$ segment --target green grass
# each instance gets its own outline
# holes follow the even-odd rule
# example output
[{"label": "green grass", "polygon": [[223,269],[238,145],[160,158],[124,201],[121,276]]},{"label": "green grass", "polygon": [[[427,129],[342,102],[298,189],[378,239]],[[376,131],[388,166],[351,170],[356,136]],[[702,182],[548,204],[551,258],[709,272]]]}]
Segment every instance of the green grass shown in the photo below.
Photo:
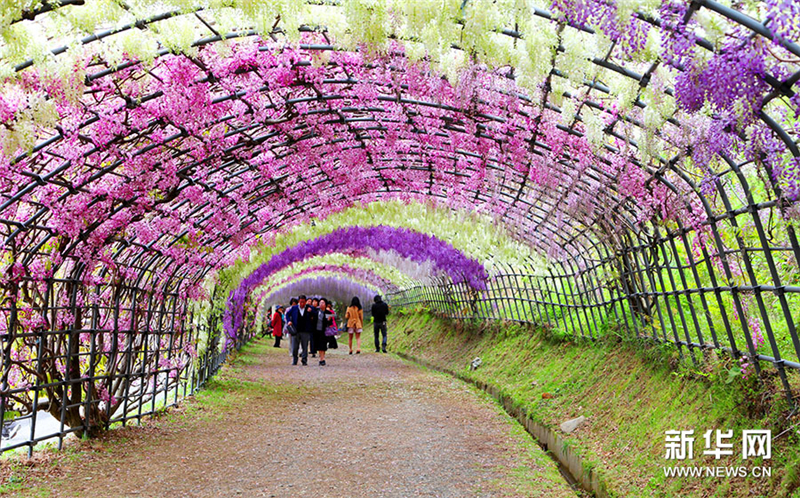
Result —
[{"label": "green grass", "polygon": [[[143,418],[141,426],[170,425],[174,427],[188,427],[196,425],[198,421],[224,421],[231,410],[248,404],[248,399],[260,397],[284,400],[288,397],[302,395],[301,389],[297,386],[261,381],[256,382],[242,378],[246,367],[261,361],[260,355],[271,351],[269,345],[260,341],[253,341],[238,352],[231,354],[226,364],[213,379],[197,392],[195,396],[181,402],[181,409],[175,410],[164,406],[163,401],[158,401],[156,414]],[[36,498],[52,496],[49,487],[40,482],[43,474],[61,465],[72,464],[85,457],[85,452],[94,448],[101,448],[106,462],[115,462],[115,452],[124,447],[140,428],[129,421],[127,429],[121,428],[121,424],[114,424],[115,429],[103,433],[99,439],[77,440],[71,441],[59,452],[55,443],[38,444],[34,456],[36,465],[27,465],[27,447],[14,454],[7,452],[2,460],[4,480],[0,484],[0,496],[17,496],[29,498]]]},{"label": "green grass", "polygon": [[[512,468],[507,468],[503,463],[494,468],[496,472],[502,476],[491,482],[502,493],[513,493],[513,496],[552,496],[552,483],[560,483],[565,481],[558,470],[557,465],[542,449],[519,422],[507,413],[504,409],[494,398],[484,391],[471,384],[466,385],[472,393],[484,403],[491,407],[508,426],[512,439],[512,444],[506,450],[513,454],[517,464]],[[420,364],[413,365],[431,375],[453,378],[451,376],[428,368]],[[576,490],[576,497],[580,490]]]},{"label": "green grass", "polygon": [[[214,422],[223,420],[225,416],[248,404],[248,400],[260,397],[285,400],[289,397],[301,397],[309,393],[309,389],[317,389],[301,385],[248,380],[251,374],[248,367],[261,363],[265,354],[285,354],[285,350],[276,351],[266,344],[256,340],[232,356],[214,379],[196,393],[194,398],[182,404],[180,409],[174,410],[167,409],[144,421],[144,426],[192,427],[199,421]],[[506,414],[491,397],[474,387],[469,387],[481,401],[487,403],[500,414],[509,425],[511,435],[510,444],[505,451],[512,456],[513,465],[509,469],[499,463],[495,471],[504,477],[492,483],[498,498],[505,496],[550,496],[553,482],[560,483],[562,479],[553,463],[530,438],[518,422]],[[0,496],[48,497],[51,493],[48,486],[41,482],[43,473],[60,465],[74,463],[85,456],[84,450],[102,451],[105,464],[116,461],[116,452],[138,436],[139,427],[130,426],[118,431],[110,431],[98,440],[80,441],[67,445],[62,452],[52,452],[53,459],[44,459],[34,471],[21,460],[5,462],[12,468],[6,480],[0,487]],[[338,387],[346,391],[358,384],[358,389],[386,389],[385,385],[363,385],[358,381],[351,386],[346,383]],[[428,375],[451,378],[432,370],[428,370]],[[422,384],[422,389],[441,389]],[[66,490],[55,488],[66,495]]]},{"label": "green grass", "polygon": [[[440,319],[423,312],[396,317],[390,322],[391,348],[496,386],[519,407],[523,407],[534,420],[558,432],[559,423],[584,414],[590,423],[565,439],[600,476],[607,486],[619,496],[697,497],[704,496],[796,497],[798,490],[798,434],[793,429],[773,443],[772,479],[664,479],[662,467],[673,463],[664,460],[664,439],[666,430],[694,429],[700,454],[705,429],[734,429],[734,441],[740,444],[741,430],[771,428],[774,436],[800,421],[797,416],[788,420],[789,407],[776,374],[767,368],[763,381],[738,377],[727,383],[727,373],[733,364],[725,357],[711,354],[696,368],[673,347],[609,336],[594,342],[562,338],[523,326],[490,321],[482,327]],[[741,465],[740,455],[717,461],[696,454],[690,465]],[[474,373],[468,370],[469,361],[479,355],[484,363]],[[796,388],[800,381],[792,371],[790,381]],[[554,398],[543,399],[545,393]]]}]

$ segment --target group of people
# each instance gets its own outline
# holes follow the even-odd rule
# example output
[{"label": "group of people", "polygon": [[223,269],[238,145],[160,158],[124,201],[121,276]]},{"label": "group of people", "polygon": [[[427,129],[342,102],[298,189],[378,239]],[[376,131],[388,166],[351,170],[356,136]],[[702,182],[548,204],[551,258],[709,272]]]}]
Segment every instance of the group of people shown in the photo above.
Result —
[{"label": "group of people", "polygon": [[[316,298],[308,299],[304,294],[291,299],[289,307],[277,306],[271,318],[271,332],[275,340],[274,347],[279,348],[281,339],[288,334],[290,340],[290,348],[292,356],[292,365],[297,365],[299,360],[302,365],[307,365],[309,353],[313,358],[319,353],[319,366],[326,365],[326,350],[338,348],[337,335],[339,335],[333,303],[324,298]],[[363,311],[359,298],[355,295],[345,313],[346,328],[348,335],[349,354],[360,354],[364,318]],[[388,305],[382,300],[381,296],[376,295],[371,310],[374,323],[375,352],[387,352],[388,331],[386,322],[389,311]],[[355,349],[352,347],[355,337]]]}]

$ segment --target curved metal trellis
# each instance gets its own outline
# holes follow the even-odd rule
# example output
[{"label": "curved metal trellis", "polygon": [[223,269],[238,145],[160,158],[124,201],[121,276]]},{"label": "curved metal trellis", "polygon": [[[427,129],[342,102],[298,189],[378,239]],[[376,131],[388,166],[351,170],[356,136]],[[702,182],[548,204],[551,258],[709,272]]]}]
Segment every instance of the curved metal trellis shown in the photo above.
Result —
[{"label": "curved metal trellis", "polygon": [[[128,150],[130,162],[160,146],[178,163],[179,183],[153,205],[150,217],[168,210],[182,213],[188,224],[202,233],[196,246],[210,248],[193,264],[175,264],[168,249],[186,243],[188,229],[146,242],[122,229],[108,235],[98,252],[110,264],[86,270],[79,252],[101,230],[104,219],[83,228],[72,239],[59,234],[51,224],[53,213],[41,200],[51,188],[59,192],[56,204],[65,204],[83,191],[110,179],[133,182],[138,172],[125,171],[123,160],[107,161],[102,147],[91,144],[85,151],[81,182],[63,177],[76,160],[60,156],[58,147],[67,137],[57,128],[14,164],[31,183],[20,190],[2,190],[0,212],[17,211],[0,222],[10,266],[29,268],[44,255],[58,253],[64,262],[44,283],[26,276],[6,281],[3,311],[11,325],[3,337],[1,417],[30,422],[27,436],[1,448],[32,447],[42,439],[92,431],[145,416],[193,391],[214,372],[226,355],[220,347],[220,310],[193,311],[187,290],[215,269],[217,255],[233,252],[261,235],[289,227],[330,204],[343,205],[406,196],[455,209],[493,202],[504,209],[496,217],[513,236],[552,256],[549,269],[499,267],[483,292],[446,281],[402,290],[391,296],[397,306],[425,303],[453,317],[534,321],[583,337],[598,337],[611,327],[679,345],[692,357],[709,348],[727,350],[735,358],[749,357],[758,372],[762,360],[775,366],[790,397],[793,390],[785,369],[800,369],[800,340],[796,331],[800,309],[800,281],[784,268],[798,268],[800,249],[793,224],[779,222],[790,207],[774,177],[752,161],[721,154],[724,170],[715,172],[715,195],[711,200],[675,157],[637,165],[648,175],[647,186],[663,186],[683,204],[700,204],[706,220],[688,227],[678,218],[673,227],[638,218],[640,209],[618,191],[600,153],[581,175],[574,175],[577,164],[568,154],[552,165],[555,188],[537,184],[500,157],[485,157],[477,150],[451,150],[422,143],[426,136],[468,135],[473,124],[476,136],[505,144],[490,131],[511,117],[559,116],[563,109],[551,102],[549,84],[536,103],[529,95],[513,94],[519,105],[516,116],[497,116],[417,98],[407,89],[377,96],[380,105],[335,107],[330,103],[351,97],[350,89],[357,84],[386,87],[379,79],[357,80],[343,67],[327,63],[321,83],[296,83],[288,96],[264,86],[256,91],[273,102],[264,107],[279,117],[265,122],[246,115],[223,115],[207,126],[225,125],[238,142],[219,151],[212,164],[192,157],[192,141],[202,142],[202,134],[157,122],[103,144]],[[644,128],[640,114],[647,106],[639,97],[649,85],[657,63],[640,72],[626,66],[623,54],[614,46],[605,57],[592,60],[600,77],[582,83],[582,95],[563,95],[580,105],[571,123],[555,122],[560,131],[582,138],[582,114],[603,109],[603,96],[613,93],[602,81],[606,71],[627,77],[640,85],[632,111],[618,116],[603,129],[608,138],[635,150],[639,145],[624,130]],[[174,55],[162,48],[151,68],[132,61],[114,66],[98,63],[87,76],[87,101],[93,97],[92,84],[107,79],[124,83],[133,70],[154,78],[163,60],[184,57],[201,69],[200,82],[215,85],[212,105],[234,102],[249,104],[242,94],[224,89],[197,57]],[[336,177],[335,165],[351,151],[365,151],[378,188],[345,196],[346,179]],[[305,149],[325,151],[335,169],[313,166],[308,179],[320,196],[304,199],[304,186],[295,181],[287,160]],[[400,157],[378,155],[374,146],[399,118],[415,125],[408,150]],[[697,0],[689,16],[704,8],[765,38],[774,39],[768,27],[711,0]],[[800,79],[800,70],[788,64],[789,77],[782,82],[768,76],[764,104],[778,97],[793,97],[792,84]],[[178,16],[202,13],[168,12],[83,39],[84,45]],[[427,189],[407,189],[393,184],[391,172],[398,169],[428,174]],[[223,207],[177,199],[189,187],[199,187],[229,202]],[[255,38],[252,29],[224,35],[212,31],[192,45],[200,51],[224,40]],[[796,158],[800,156],[791,135],[763,110],[759,116]],[[208,228],[212,220],[225,214],[238,218],[243,235],[216,233]],[[336,50],[334,44],[301,44],[306,59],[296,61],[295,68],[310,68],[312,55]],[[131,110],[164,97],[157,92],[133,99],[120,90],[112,95]],[[48,411],[59,423],[57,430],[41,435],[36,425],[38,411]],[[254,164],[263,153],[282,163],[269,175],[262,174]],[[323,119],[337,124],[337,138],[319,137],[314,126]],[[545,158],[551,148],[534,134],[527,144],[531,154]],[[483,165],[494,178],[491,189],[469,183]],[[430,158],[441,154],[453,162],[452,171],[435,171]],[[449,187],[463,192],[461,206],[447,205]],[[147,137],[165,128],[173,132],[156,145]],[[90,136],[98,115],[76,125]],[[196,174],[203,167],[223,178],[210,182]],[[678,131],[687,126],[670,116],[664,126]],[[755,342],[753,321],[763,328],[764,344]],[[21,315],[37,322],[29,332],[20,328]],[[502,35],[523,40],[525,33],[501,28]],[[800,58],[800,46],[786,41],[782,47]],[[52,9],[46,4],[24,18],[34,19]],[[549,78],[567,78],[553,62]],[[713,53],[714,44],[698,38],[698,47]],[[603,153],[624,154],[607,140]],[[109,212],[108,218],[130,207],[122,202]],[[550,13],[536,9],[536,16],[559,23]],[[508,96],[508,89],[499,86],[485,91]],[[244,210],[232,197],[244,190]],[[397,105],[402,111],[400,118],[387,116]],[[248,191],[244,177],[261,187]],[[14,68],[21,72],[33,66],[29,61]],[[19,358],[21,344],[33,355]],[[28,311],[17,304],[22,301],[34,303]],[[640,16],[657,28],[660,21]],[[592,35],[590,27],[572,26]],[[262,42],[262,52],[275,47]],[[508,133],[524,133],[519,125]],[[659,130],[657,140],[669,140]],[[239,340],[248,340],[252,327]]]}]

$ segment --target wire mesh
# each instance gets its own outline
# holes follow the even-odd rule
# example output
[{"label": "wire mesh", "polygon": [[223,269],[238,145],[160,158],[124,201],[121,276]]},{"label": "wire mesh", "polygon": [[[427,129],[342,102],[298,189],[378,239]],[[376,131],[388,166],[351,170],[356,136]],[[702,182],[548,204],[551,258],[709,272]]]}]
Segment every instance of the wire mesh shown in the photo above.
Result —
[{"label": "wire mesh", "polygon": [[[797,331],[800,308],[800,250],[787,199],[760,158],[738,158],[723,151],[711,194],[704,194],[697,178],[678,166],[679,158],[638,165],[648,176],[648,187],[661,186],[700,208],[706,219],[692,226],[637,222],[638,209],[609,182],[602,154],[578,177],[573,175],[576,165],[567,157],[552,166],[554,187],[538,185],[497,157],[485,158],[478,151],[421,146],[427,135],[467,135],[465,122],[473,124],[475,136],[484,137],[505,118],[467,109],[448,109],[444,120],[439,102],[417,99],[405,89],[379,96],[375,107],[335,106],[355,84],[381,86],[380,80],[355,81],[343,68],[329,64],[321,81],[298,84],[285,94],[262,87],[254,92],[274,101],[269,108],[289,117],[282,128],[246,115],[224,115],[207,127],[225,123],[237,144],[218,152],[211,172],[194,176],[203,163],[190,155],[192,141],[202,141],[205,131],[179,130],[181,123],[153,122],[114,138],[106,146],[124,149],[134,158],[153,149],[149,136],[169,130],[160,144],[178,164],[179,183],[159,199],[160,209],[183,212],[187,223],[203,235],[197,244],[213,249],[200,255],[201,263],[289,225],[328,203],[367,202],[400,193],[439,201],[448,199],[448,189],[457,186],[477,205],[495,199],[503,209],[496,217],[516,237],[543,253],[556,252],[548,268],[498,266],[482,292],[440,277],[436,284],[409,288],[388,296],[393,306],[425,305],[454,318],[532,322],[590,340],[614,332],[674,343],[695,362],[709,349],[726,350],[735,360],[748,359],[758,371],[763,363],[774,365],[789,393],[786,369],[800,369],[800,342]],[[185,284],[203,279],[213,266],[175,264],[165,252],[182,242],[185,232],[161,234],[170,241],[160,250],[122,229],[107,236],[107,268],[85,270],[77,253],[101,228],[103,219],[84,227],[73,238],[62,237],[51,227],[52,212],[39,201],[50,188],[58,192],[60,204],[109,178],[136,179],[98,147],[86,147],[75,184],[61,177],[73,164],[58,154],[64,135],[56,129],[13,163],[30,184],[0,193],[0,226],[10,275],[17,265],[29,269],[55,252],[69,261],[44,282],[25,277],[6,280],[0,312],[8,326],[2,340],[0,415],[3,419],[2,452],[25,447],[30,452],[38,442],[86,433],[143,418],[195,391],[215,373],[227,354],[219,323],[220,309],[203,315],[193,309],[185,293]],[[578,84],[582,95],[563,94],[577,104],[574,119],[554,119],[556,129],[582,137],[584,117],[601,108],[612,89],[602,80],[619,74],[639,85],[632,109],[606,124],[604,152],[620,153],[611,143],[619,141],[633,147],[647,107],[640,97],[650,88],[656,64],[644,68],[629,62],[616,45],[602,58],[592,59],[598,77]],[[346,198],[332,170],[314,167],[307,181],[320,186],[317,197],[307,198],[284,164],[267,176],[253,165],[259,154],[242,161],[239,151],[263,145],[263,154],[282,160],[306,150],[325,150],[334,165],[351,150],[368,149],[369,164],[381,188]],[[87,101],[94,97],[91,84],[111,76],[120,85],[128,78],[152,77],[166,58],[179,57],[162,46],[153,64],[144,70],[136,60],[116,65],[98,60],[87,74]],[[766,26],[712,0],[693,1],[689,18],[702,9],[769,41],[775,38]],[[412,124],[408,150],[402,157],[377,154],[371,143],[385,141],[384,130],[399,118]],[[519,94],[519,116],[546,111],[557,117],[563,110],[552,101],[551,83],[568,78],[553,58],[540,105]],[[201,18],[198,11],[164,13],[79,40],[85,46],[182,15]],[[791,87],[800,77],[796,62],[785,63],[786,81],[768,79],[762,106],[775,99],[796,97]],[[390,182],[394,170],[428,174],[427,188],[408,192]],[[199,51],[225,39],[256,37],[250,28],[222,35],[199,25],[198,32],[207,34],[192,45]],[[182,191],[195,185],[216,193],[222,206],[174,201]],[[244,236],[218,235],[208,222],[233,211],[241,220]],[[784,130],[766,111],[758,115],[795,158],[799,156],[793,130]],[[135,102],[120,89],[106,97],[129,109],[164,97],[157,92],[140,96]],[[298,68],[312,66],[311,55],[336,50],[330,44],[301,44],[306,59],[295,61]],[[243,100],[243,95],[214,83],[212,104]],[[690,126],[670,117],[652,139],[661,140]],[[313,132],[322,118],[337,123],[336,136],[323,140]],[[469,183],[483,163],[494,184],[472,187]],[[533,155],[547,154],[549,148],[534,134],[527,143]],[[453,163],[452,170],[434,171],[429,159],[444,156]],[[231,193],[244,188],[247,174],[257,186],[235,203]],[[74,126],[91,136],[96,115]],[[39,10],[26,13],[27,20],[48,13],[56,4],[47,3]],[[521,41],[525,33],[500,28],[502,36]],[[710,54],[716,49],[711,42],[698,37],[696,45]],[[535,11],[539,18],[566,27],[549,12]],[[782,48],[800,57],[800,46],[786,41]],[[128,208],[122,202],[105,214],[110,217]],[[402,78],[400,67],[386,67],[392,78]],[[214,76],[204,68],[200,81],[211,82]],[[219,172],[225,178],[215,183],[204,179]],[[22,72],[34,65],[31,60],[13,68]],[[386,115],[395,106],[402,107],[398,118]],[[101,284],[90,277],[112,275]],[[68,50],[62,47],[52,50],[56,57]],[[236,341],[249,339],[247,327]]]},{"label": "wire mesh", "polygon": [[[100,286],[88,286],[80,281],[67,279],[52,279],[44,284],[42,309],[36,310],[44,319],[33,331],[2,335],[3,394],[0,398],[0,416],[4,422],[0,443],[3,452],[27,448],[28,454],[41,442],[54,442],[60,449],[68,435],[91,436],[111,427],[137,422],[175,404],[201,387],[217,372],[231,348],[237,348],[252,338],[254,327],[250,326],[235,342],[225,345],[216,318],[197,320],[188,308],[188,301],[169,291],[156,300],[154,291],[122,284],[105,289]],[[80,293],[99,294],[108,290],[115,293],[110,305],[81,306],[77,299]],[[11,304],[1,311],[13,316],[24,312]],[[254,316],[251,312],[248,317],[252,323]]]},{"label": "wire mesh", "polygon": [[[750,255],[756,251],[729,251],[743,256],[746,278],[739,284],[719,285],[709,254],[700,263],[686,258],[692,251],[680,252],[681,245],[688,245],[686,233],[659,235],[647,244],[626,246],[589,267],[579,268],[572,262],[564,261],[552,265],[544,271],[532,266],[515,268],[498,265],[485,290],[479,291],[443,278],[435,284],[404,289],[387,295],[388,302],[397,309],[425,307],[447,317],[460,320],[497,320],[530,323],[547,327],[561,334],[588,339],[594,339],[613,334],[673,343],[694,362],[702,361],[704,351],[714,349],[722,351],[760,371],[762,363],[775,366],[790,400],[793,395],[785,369],[800,370],[800,344],[797,333],[798,307],[788,305],[797,302],[800,290],[797,286],[777,286],[763,274],[755,271]],[[720,256],[720,265],[724,266],[725,256]],[[775,251],[769,248],[756,254]]]}]

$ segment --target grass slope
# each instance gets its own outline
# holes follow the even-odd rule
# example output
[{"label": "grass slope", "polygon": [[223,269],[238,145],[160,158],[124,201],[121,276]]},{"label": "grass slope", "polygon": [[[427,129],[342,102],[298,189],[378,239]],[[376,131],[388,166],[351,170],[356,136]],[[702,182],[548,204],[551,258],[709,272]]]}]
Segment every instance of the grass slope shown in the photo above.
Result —
[{"label": "grass slope", "polygon": [[[800,498],[800,424],[800,416],[792,411],[774,373],[768,366],[761,382],[754,376],[729,378],[728,372],[734,365],[729,359],[710,353],[695,367],[671,345],[663,345],[611,336],[598,342],[584,343],[554,336],[546,330],[516,324],[496,322],[473,324],[437,318],[423,309],[396,315],[390,323],[391,349],[498,387],[502,393],[524,407],[534,420],[560,433],[559,423],[583,415],[589,422],[570,435],[561,435],[581,456],[586,467],[599,474],[613,495],[629,497],[765,497]],[[711,477],[683,478],[664,477],[663,467],[676,465],[675,461],[665,461],[665,430],[695,430],[695,457],[681,464],[692,466],[771,466],[772,477],[719,478]],[[741,430],[770,428],[774,439],[771,460],[741,459]],[[717,460],[704,454],[704,432],[709,429],[733,430],[734,455]],[[476,371],[469,371],[469,362],[479,356],[483,363]],[[800,381],[794,374],[790,380],[797,389]]]}]

